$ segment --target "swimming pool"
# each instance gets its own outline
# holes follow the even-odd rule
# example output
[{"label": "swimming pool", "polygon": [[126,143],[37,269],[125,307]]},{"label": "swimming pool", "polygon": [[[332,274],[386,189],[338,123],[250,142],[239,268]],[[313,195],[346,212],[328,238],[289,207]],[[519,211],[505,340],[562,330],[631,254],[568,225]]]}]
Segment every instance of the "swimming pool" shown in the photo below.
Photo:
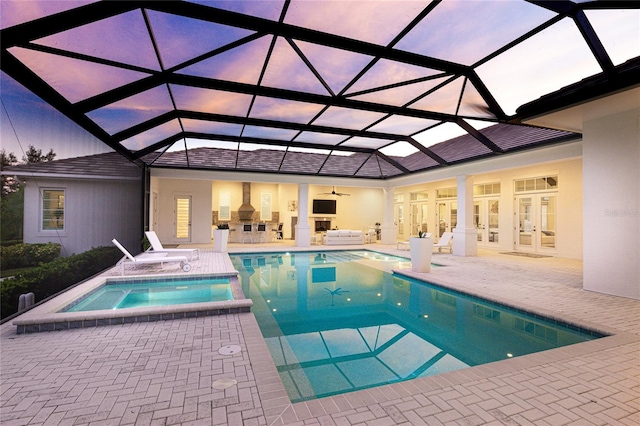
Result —
[{"label": "swimming pool", "polygon": [[291,401],[298,402],[436,374],[591,340],[602,335],[552,321],[547,319],[388,272],[388,264],[403,260],[375,256],[370,253],[345,251],[339,252],[272,253],[230,256],[239,273],[240,283],[245,295],[254,301],[252,309]]},{"label": "swimming pool", "polygon": [[60,312],[78,312],[100,310],[112,310],[198,303],[233,300],[229,278],[213,277],[186,277],[184,278],[142,279],[108,280],[101,286],[63,308]]}]

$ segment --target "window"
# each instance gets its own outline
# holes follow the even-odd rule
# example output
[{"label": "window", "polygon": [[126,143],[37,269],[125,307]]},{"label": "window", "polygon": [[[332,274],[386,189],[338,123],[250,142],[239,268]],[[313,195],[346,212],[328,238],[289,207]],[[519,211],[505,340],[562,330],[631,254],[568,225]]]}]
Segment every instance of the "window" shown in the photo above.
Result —
[{"label": "window", "polygon": [[558,178],[557,175],[542,177],[534,178],[514,180],[515,190],[516,193],[521,192],[528,192],[549,190],[553,190],[557,189],[558,185]]},{"label": "window", "polygon": [[474,196],[491,195],[500,195],[500,183],[490,183],[488,184],[482,184],[474,185],[473,190]]},{"label": "window", "polygon": [[456,198],[457,196],[457,187],[451,187],[447,188],[444,188],[438,189],[436,194],[436,198],[440,199],[445,198]]},{"label": "window", "polygon": [[231,221],[230,198],[230,192],[221,192],[219,195],[219,214],[218,221]]},{"label": "window", "polygon": [[428,193],[426,192],[413,192],[411,193],[410,194],[410,199],[412,202],[415,201],[427,201],[428,199]]},{"label": "window", "polygon": [[262,193],[261,198],[260,221],[272,221],[271,200],[271,193]]},{"label": "window", "polygon": [[64,208],[65,196],[65,191],[62,189],[42,189],[42,231],[53,230],[64,230],[64,218],[65,212]]}]

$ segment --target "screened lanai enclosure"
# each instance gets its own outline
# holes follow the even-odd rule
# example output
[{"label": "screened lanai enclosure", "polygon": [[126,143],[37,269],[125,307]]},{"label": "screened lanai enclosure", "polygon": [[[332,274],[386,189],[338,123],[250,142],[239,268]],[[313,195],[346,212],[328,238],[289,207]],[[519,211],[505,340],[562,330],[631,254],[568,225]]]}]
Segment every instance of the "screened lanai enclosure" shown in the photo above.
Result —
[{"label": "screened lanai enclosure", "polygon": [[640,3],[628,1],[472,1],[468,0],[400,1],[2,1],[1,70],[119,153],[143,166],[384,179],[558,142],[575,135],[568,129],[546,129],[523,125],[523,119],[640,84]]}]

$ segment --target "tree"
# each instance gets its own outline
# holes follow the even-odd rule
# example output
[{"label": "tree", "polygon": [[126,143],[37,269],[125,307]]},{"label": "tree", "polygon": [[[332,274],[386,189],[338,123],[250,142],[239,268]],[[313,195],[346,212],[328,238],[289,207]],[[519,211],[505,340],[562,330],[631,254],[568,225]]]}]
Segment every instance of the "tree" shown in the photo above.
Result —
[{"label": "tree", "polygon": [[[10,241],[22,241],[23,235],[24,207],[24,191],[21,190],[21,182],[12,176],[2,176],[2,191],[0,201],[0,236],[3,242]],[[24,164],[41,163],[53,161],[56,155],[52,149],[44,156],[41,149],[37,149],[30,145],[22,159]],[[18,164],[17,158],[14,153],[7,153],[3,148],[0,152],[0,171],[7,166],[14,166]]]},{"label": "tree", "polygon": [[56,155],[52,148],[46,155],[42,155],[42,149],[36,149],[34,146],[30,145],[27,151],[23,157],[23,163],[30,164],[37,163],[41,163],[53,161]]},{"label": "tree", "polygon": [[[8,194],[17,191],[19,187],[19,183],[14,177],[10,176],[2,176],[2,195],[3,197]],[[0,152],[0,170],[2,170],[7,166],[12,166],[18,163],[16,156],[12,153],[7,153],[3,148]]]},{"label": "tree", "polygon": [[0,169],[5,167],[6,166],[16,165],[17,163],[17,159],[14,153],[7,153],[5,149],[1,149],[0,152]]},{"label": "tree", "polygon": [[[20,181],[11,176],[6,176],[2,175],[2,191],[0,199],[0,205],[1,225],[0,229],[1,235],[3,241],[13,241],[22,240],[23,212],[23,193],[20,189]],[[15,166],[18,162],[16,156],[12,153],[7,153],[3,148],[0,152],[0,171],[8,166]]]}]

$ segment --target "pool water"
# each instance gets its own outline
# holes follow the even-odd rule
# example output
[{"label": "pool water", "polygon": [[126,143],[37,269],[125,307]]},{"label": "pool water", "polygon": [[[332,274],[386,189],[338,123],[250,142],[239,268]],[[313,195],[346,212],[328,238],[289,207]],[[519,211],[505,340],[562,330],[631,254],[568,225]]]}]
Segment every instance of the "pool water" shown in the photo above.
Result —
[{"label": "pool water", "polygon": [[292,403],[450,371],[586,341],[602,336],[466,295],[388,272],[389,265],[407,260],[369,253],[343,251],[339,252],[321,252],[256,254],[231,256],[245,296],[254,300],[252,308]]},{"label": "pool water", "polygon": [[208,302],[233,300],[231,287],[228,278],[211,278],[194,278],[159,280],[108,281],[85,297],[64,308],[61,312],[73,312],[99,310],[151,307]]}]

